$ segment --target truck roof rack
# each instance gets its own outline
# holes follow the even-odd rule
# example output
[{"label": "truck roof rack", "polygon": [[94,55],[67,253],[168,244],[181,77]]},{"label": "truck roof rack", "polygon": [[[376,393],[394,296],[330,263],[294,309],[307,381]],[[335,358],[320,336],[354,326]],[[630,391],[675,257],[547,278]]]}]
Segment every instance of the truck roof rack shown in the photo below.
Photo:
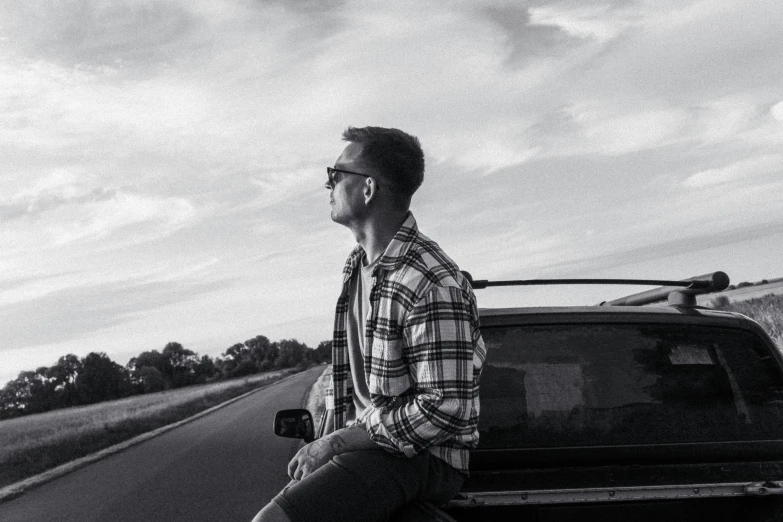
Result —
[{"label": "truck roof rack", "polygon": [[719,271],[678,281],[668,280],[612,279],[540,279],[499,281],[479,280],[474,280],[469,272],[461,271],[475,289],[483,289],[489,287],[512,286],[547,285],[591,285],[595,284],[606,285],[631,285],[660,286],[658,288],[616,299],[602,302],[598,305],[617,306],[639,306],[667,300],[671,306],[696,306],[696,295],[707,294],[723,290],[728,287],[730,279],[726,273]]}]

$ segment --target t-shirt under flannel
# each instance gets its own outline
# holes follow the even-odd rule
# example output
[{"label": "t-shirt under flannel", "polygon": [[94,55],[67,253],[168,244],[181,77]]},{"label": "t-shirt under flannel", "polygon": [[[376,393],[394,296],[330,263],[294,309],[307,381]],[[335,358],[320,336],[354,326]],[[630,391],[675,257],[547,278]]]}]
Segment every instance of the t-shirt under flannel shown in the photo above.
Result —
[{"label": "t-shirt under flannel", "polygon": [[[362,414],[366,407],[371,404],[371,400],[366,377],[364,373],[364,355],[365,333],[367,316],[370,309],[369,302],[369,296],[372,283],[372,271],[376,263],[374,262],[364,267],[360,262],[360,267],[351,279],[349,290],[349,312],[346,317],[347,321],[347,344],[353,389],[353,399],[354,411],[349,413],[347,419],[349,424]],[[363,257],[362,262],[367,258]]]},{"label": "t-shirt under flannel", "polygon": [[[427,450],[463,473],[468,473],[469,450],[478,444],[479,379],[486,352],[479,328],[478,308],[472,288],[457,266],[436,243],[420,233],[411,213],[398,231],[373,269],[369,313],[366,320],[364,351],[364,369],[372,402],[356,421],[364,425],[372,440],[394,455],[411,457]],[[346,426],[346,415],[353,403],[353,387],[347,345],[347,322],[350,283],[364,253],[358,244],[344,266],[342,291],[337,303],[333,342],[333,370],[331,386],[326,395],[327,408],[334,409],[335,430]]]}]

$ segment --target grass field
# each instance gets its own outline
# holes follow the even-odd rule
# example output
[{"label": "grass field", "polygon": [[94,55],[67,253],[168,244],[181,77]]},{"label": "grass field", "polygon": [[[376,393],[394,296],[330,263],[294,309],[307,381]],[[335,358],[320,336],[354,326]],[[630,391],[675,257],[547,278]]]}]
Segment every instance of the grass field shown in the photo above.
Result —
[{"label": "grass field", "polygon": [[698,297],[697,299],[701,301],[702,299],[706,302],[723,297],[727,298],[733,302],[745,301],[750,299],[761,298],[770,295],[783,295],[783,278],[769,280],[767,283],[758,283],[747,286],[721,292]]},{"label": "grass field", "polygon": [[770,295],[739,301],[733,301],[725,296],[720,296],[710,301],[710,306],[715,309],[741,313],[749,317],[759,323],[783,350],[783,295]]},{"label": "grass field", "polygon": [[183,419],[265,384],[278,380],[292,373],[291,369],[265,373],[244,378],[138,396],[86,406],[58,410],[41,414],[0,421],[0,488],[77,458],[84,456],[133,437]]}]

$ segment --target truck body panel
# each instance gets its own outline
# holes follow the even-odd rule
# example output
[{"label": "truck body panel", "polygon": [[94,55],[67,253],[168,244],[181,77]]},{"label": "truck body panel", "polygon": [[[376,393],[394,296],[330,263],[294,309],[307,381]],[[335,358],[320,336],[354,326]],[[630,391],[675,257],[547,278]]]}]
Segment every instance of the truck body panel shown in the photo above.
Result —
[{"label": "truck body panel", "polygon": [[783,358],[779,349],[758,324],[742,315],[694,307],[652,306],[597,306],[481,309],[482,333],[488,350],[481,382],[480,443],[471,454],[471,475],[458,498],[450,503],[446,511],[457,520],[664,520],[783,520]]}]

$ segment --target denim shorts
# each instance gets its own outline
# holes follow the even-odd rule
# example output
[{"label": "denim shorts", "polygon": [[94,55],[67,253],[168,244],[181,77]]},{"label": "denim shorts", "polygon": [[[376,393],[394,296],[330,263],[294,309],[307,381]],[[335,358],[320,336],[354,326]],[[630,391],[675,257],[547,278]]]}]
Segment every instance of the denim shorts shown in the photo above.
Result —
[{"label": "denim shorts", "polygon": [[412,458],[396,457],[381,448],[346,453],[337,456],[301,481],[293,481],[272,500],[288,515],[293,522],[328,521],[388,521],[404,510],[408,512],[410,503],[428,502],[437,506],[444,504],[458,493],[467,476],[427,452]]}]

